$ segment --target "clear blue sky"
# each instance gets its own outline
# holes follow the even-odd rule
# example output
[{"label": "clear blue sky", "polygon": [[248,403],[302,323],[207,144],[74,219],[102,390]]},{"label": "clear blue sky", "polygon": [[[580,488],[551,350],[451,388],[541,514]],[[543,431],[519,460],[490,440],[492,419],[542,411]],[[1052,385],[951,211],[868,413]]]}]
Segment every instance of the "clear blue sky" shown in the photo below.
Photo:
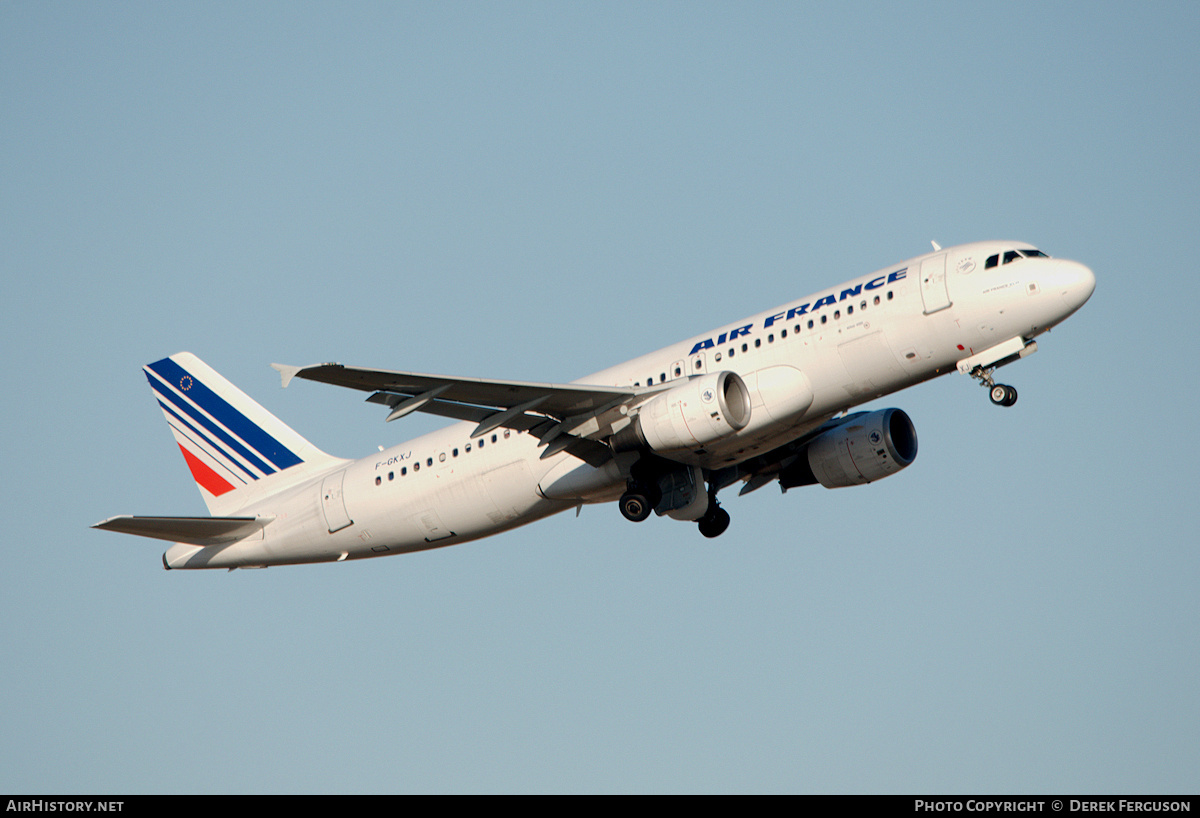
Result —
[{"label": "clear blue sky", "polygon": [[[0,256],[3,268],[4,568],[0,585],[0,792],[675,791],[918,792],[1196,792],[1200,759],[1197,461],[1197,224],[1200,213],[1200,7],[1195,3],[120,3],[0,3]],[[87,529],[110,515],[205,513],[139,367],[183,348],[196,353],[328,452],[356,457],[436,426],[423,417],[388,425],[358,394],[302,382],[283,392],[269,364],[327,361],[485,377],[564,381],[945,244],[1015,238],[1091,265],[1099,282],[1092,302],[1004,375],[1022,400],[1000,411],[972,381],[954,375],[884,399],[913,416],[922,446],[914,467],[874,486],[728,497],[733,526],[715,542],[664,518],[633,527],[612,507],[592,507],[478,543],[378,561],[242,572],[164,573],[158,544]]]}]

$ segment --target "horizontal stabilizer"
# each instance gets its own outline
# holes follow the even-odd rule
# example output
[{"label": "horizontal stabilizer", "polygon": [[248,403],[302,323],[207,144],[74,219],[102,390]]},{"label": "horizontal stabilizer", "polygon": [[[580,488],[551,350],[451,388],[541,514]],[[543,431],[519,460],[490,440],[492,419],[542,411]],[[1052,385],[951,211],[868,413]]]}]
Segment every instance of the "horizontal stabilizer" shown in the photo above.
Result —
[{"label": "horizontal stabilizer", "polygon": [[203,546],[220,545],[236,542],[259,532],[275,519],[274,517],[144,517],[123,515],[110,518],[91,526],[94,528],[176,542]]}]

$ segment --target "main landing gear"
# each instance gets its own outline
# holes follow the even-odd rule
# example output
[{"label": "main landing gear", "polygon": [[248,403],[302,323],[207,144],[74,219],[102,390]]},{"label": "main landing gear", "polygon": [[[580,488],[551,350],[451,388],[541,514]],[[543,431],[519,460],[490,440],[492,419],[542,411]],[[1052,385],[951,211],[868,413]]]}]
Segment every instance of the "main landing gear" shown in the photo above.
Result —
[{"label": "main landing gear", "polygon": [[698,522],[699,531],[705,538],[714,538],[723,534],[730,524],[730,515],[716,503],[715,497],[711,497],[709,509],[706,513]]},{"label": "main landing gear", "polygon": [[648,518],[651,513],[661,500],[661,492],[655,485],[638,482],[630,480],[627,490],[619,500],[620,511],[625,518],[632,522],[641,522]]},{"label": "main landing gear", "polygon": [[[626,491],[619,500],[619,507],[623,517],[632,522],[640,522],[646,520],[662,499],[662,493],[656,484],[634,480],[630,480]],[[716,489],[710,484],[708,491],[709,501],[705,514],[697,520],[699,531],[705,538],[713,538],[719,536],[726,531],[730,523],[730,516],[718,503],[716,497]]]},{"label": "main landing gear", "polygon": [[992,403],[998,406],[1011,406],[1015,404],[1018,398],[1017,390],[1012,386],[996,383],[993,378],[994,367],[985,368],[981,367],[976,367],[968,374],[989,389],[989,396]]}]

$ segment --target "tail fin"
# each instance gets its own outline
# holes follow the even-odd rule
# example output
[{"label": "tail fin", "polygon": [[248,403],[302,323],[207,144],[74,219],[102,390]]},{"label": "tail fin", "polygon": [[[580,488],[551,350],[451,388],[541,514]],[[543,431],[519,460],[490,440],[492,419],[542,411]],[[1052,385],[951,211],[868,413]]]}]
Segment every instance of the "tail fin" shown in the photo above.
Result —
[{"label": "tail fin", "polygon": [[211,515],[226,516],[251,501],[295,482],[293,478],[330,468],[344,461],[324,453],[191,353],[181,352],[143,367],[145,373]]}]

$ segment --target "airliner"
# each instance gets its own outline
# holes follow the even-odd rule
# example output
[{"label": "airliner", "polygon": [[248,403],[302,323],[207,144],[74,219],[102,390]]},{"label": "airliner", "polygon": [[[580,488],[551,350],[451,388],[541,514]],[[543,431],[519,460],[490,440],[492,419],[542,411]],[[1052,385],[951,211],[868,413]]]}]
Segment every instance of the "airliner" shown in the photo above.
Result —
[{"label": "airliner", "polygon": [[176,353],[143,369],[211,517],[115,516],[92,527],[172,542],[161,558],[165,569],[242,568],[354,560],[442,547],[494,535],[582,505],[615,502],[625,519],[640,523],[652,515],[696,523],[703,537],[717,537],[731,524],[717,494],[740,483],[739,495],[776,483],[784,490],[809,485],[837,488],[866,484],[894,474],[915,462],[918,438],[911,418],[899,408],[852,411],[860,405],[944,374],[961,373],[986,387],[991,403],[1008,408],[1018,400],[1015,388],[994,381],[995,370],[1036,352],[1036,338],[1074,314],[1094,293],[1095,274],[1081,263],[1051,257],[1027,243],[991,240],[934,251],[747,317],[567,384],[464,378],[325,363],[307,366],[275,364],[285,388],[296,378],[364,391],[390,422],[418,411],[456,420],[455,424],[354,461],[327,455],[189,352]]}]

